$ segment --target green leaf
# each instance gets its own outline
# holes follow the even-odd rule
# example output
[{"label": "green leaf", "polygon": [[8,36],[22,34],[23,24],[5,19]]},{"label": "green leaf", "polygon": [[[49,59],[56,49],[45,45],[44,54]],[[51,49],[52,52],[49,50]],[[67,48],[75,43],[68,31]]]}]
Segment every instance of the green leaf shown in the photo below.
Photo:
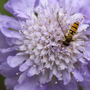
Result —
[{"label": "green leaf", "polygon": [[83,90],[81,86],[79,86],[79,90]]},{"label": "green leaf", "polygon": [[4,4],[9,0],[0,0],[0,12],[1,14],[5,14],[11,16],[12,16],[9,12],[4,9]]},{"label": "green leaf", "polygon": [[0,90],[7,90],[5,89],[4,80],[5,78],[4,77],[0,75]]}]

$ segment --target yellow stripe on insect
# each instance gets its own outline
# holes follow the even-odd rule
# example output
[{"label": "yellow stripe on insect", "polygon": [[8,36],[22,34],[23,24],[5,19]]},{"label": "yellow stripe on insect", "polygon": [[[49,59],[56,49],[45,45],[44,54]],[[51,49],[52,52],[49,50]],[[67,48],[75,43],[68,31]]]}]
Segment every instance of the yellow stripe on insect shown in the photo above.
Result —
[{"label": "yellow stripe on insect", "polygon": [[75,36],[75,32],[76,33],[79,26],[79,22],[77,21],[75,22],[74,22],[70,29],[68,34],[65,38],[65,42],[64,40],[63,43],[65,46],[69,46],[69,45],[72,40],[74,34]]}]

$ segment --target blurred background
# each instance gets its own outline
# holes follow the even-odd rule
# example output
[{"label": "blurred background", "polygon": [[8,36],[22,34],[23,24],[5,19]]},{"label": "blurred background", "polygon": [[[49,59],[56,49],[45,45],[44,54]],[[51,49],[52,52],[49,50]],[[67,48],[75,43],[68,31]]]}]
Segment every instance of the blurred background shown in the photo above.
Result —
[{"label": "blurred background", "polygon": [[5,14],[11,16],[11,14],[4,9],[4,4],[9,0],[0,0],[0,12],[1,14]]},{"label": "blurred background", "polygon": [[[11,14],[4,9],[4,4],[9,0],[0,0],[0,13],[4,15],[4,14],[9,16],[13,16]],[[0,75],[0,90],[6,90],[4,83],[5,78],[4,77]],[[80,88],[79,86],[79,90],[82,90],[81,86]]]}]

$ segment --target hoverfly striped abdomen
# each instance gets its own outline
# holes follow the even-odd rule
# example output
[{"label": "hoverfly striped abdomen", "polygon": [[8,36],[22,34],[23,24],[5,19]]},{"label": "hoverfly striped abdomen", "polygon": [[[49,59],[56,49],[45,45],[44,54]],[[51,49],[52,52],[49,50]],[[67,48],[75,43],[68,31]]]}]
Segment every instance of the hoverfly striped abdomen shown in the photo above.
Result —
[{"label": "hoverfly striped abdomen", "polygon": [[77,20],[71,27],[70,31],[69,29],[69,34],[75,35],[75,34],[77,31],[79,24],[79,22]]},{"label": "hoverfly striped abdomen", "polygon": [[64,39],[63,43],[65,46],[69,46],[70,42],[72,41],[73,35],[75,35],[79,26],[79,22],[77,20],[76,23],[75,21],[73,25],[72,25],[70,30],[69,31],[67,36],[65,36],[65,41]]}]

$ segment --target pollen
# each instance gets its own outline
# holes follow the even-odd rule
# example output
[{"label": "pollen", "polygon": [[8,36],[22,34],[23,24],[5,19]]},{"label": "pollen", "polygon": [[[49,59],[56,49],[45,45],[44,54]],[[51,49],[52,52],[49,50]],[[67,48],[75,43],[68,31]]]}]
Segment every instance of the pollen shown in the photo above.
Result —
[{"label": "pollen", "polygon": [[57,82],[54,83],[57,84]]},{"label": "pollen", "polygon": [[86,72],[83,73],[86,74]]}]

